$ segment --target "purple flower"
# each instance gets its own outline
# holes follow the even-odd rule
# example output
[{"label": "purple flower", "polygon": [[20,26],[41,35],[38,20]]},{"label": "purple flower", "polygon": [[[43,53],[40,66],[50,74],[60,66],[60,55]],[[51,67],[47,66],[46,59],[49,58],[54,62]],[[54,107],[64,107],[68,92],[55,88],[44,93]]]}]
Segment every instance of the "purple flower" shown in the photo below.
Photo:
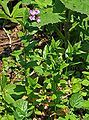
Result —
[{"label": "purple flower", "polygon": [[40,17],[39,16],[37,17],[36,18],[37,23],[40,23],[41,21]]},{"label": "purple flower", "polygon": [[40,11],[36,9],[35,10],[31,10],[29,11],[32,16],[40,14]]},{"label": "purple flower", "polygon": [[32,16],[36,15],[36,14],[35,10],[31,10],[29,11]]},{"label": "purple flower", "polygon": [[36,20],[35,17],[36,16],[29,16],[29,19],[32,21]]},{"label": "purple flower", "polygon": [[37,14],[40,14],[40,11],[38,9],[34,9],[29,11],[30,14],[29,19],[32,21],[36,21],[38,24],[41,20],[40,19],[40,16]]},{"label": "purple flower", "polygon": [[40,11],[36,9],[35,8],[35,13],[36,15],[40,14]]}]

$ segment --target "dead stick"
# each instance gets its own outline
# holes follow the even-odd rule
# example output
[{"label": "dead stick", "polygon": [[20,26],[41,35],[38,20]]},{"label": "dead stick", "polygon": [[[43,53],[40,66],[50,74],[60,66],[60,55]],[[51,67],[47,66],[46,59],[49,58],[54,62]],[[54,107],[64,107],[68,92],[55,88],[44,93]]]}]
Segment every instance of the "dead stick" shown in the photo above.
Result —
[{"label": "dead stick", "polygon": [[[5,43],[1,43],[0,46],[10,45],[11,44],[7,42]],[[11,43],[14,44],[22,41],[18,40],[17,40]]]},{"label": "dead stick", "polygon": [[10,36],[5,28],[3,26],[3,29],[7,35],[10,41],[9,44],[11,48],[11,41],[12,41]]}]

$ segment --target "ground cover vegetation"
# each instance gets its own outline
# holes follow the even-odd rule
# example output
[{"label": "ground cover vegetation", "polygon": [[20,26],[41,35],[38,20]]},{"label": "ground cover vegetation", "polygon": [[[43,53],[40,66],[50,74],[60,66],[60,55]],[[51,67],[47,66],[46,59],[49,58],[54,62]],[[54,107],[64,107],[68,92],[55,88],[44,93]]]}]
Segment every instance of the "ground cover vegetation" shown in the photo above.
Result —
[{"label": "ground cover vegetation", "polygon": [[0,120],[89,120],[89,0],[0,0]]}]

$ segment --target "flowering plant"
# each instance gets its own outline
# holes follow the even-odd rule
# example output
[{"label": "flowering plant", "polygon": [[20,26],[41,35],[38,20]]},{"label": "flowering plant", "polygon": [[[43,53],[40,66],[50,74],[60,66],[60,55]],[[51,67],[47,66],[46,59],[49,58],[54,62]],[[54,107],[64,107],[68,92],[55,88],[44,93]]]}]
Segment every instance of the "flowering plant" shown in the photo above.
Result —
[{"label": "flowering plant", "polygon": [[[11,40],[13,40],[14,36],[18,36],[19,40],[14,41],[10,48],[10,52],[8,55],[8,49],[0,55],[0,120],[51,120],[89,120],[89,16],[89,4],[88,6],[89,0],[44,0],[19,0],[20,2],[13,0],[0,0],[0,27],[2,22],[2,27],[6,25],[10,22],[13,26],[12,22],[16,22],[14,30],[8,28],[7,31],[4,27],[4,32],[6,32],[5,36],[1,35],[1,28],[0,31],[0,42],[6,38],[6,39],[11,37]],[[17,45],[20,41],[20,47]],[[2,43],[0,43],[0,47],[2,48]],[[16,43],[16,47],[14,50],[14,45]],[[3,44],[8,45],[8,42]],[[2,40],[2,36],[4,37]]]},{"label": "flowering plant", "polygon": [[40,11],[37,9],[33,9],[29,11],[30,16],[29,17],[30,20],[32,21],[36,21],[38,24],[41,20],[40,19],[39,13],[40,15]]}]

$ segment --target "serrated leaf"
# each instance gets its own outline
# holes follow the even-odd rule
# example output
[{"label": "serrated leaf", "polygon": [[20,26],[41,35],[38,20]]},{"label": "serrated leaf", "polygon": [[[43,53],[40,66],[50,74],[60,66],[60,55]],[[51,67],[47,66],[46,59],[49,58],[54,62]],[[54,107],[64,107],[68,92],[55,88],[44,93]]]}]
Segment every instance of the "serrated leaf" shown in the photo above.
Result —
[{"label": "serrated leaf", "polygon": [[38,24],[41,26],[51,23],[51,24],[60,22],[63,18],[64,19],[65,18],[60,15],[58,14],[60,13],[56,13],[48,12],[49,13],[45,13],[41,14],[41,23]]},{"label": "serrated leaf", "polygon": [[62,14],[56,13],[53,12],[53,8],[51,8],[53,7],[41,10],[41,12],[40,16],[41,22],[39,24],[35,22],[32,23],[32,25],[36,27],[36,26],[39,27],[49,24],[57,23],[63,21],[65,18]]},{"label": "serrated leaf", "polygon": [[52,5],[52,0],[35,0],[34,4],[35,3],[36,5],[37,3],[40,8],[47,7],[47,5]]},{"label": "serrated leaf", "polygon": [[69,9],[71,9],[71,10],[79,12],[83,14],[89,15],[89,0],[80,0],[82,1],[78,0],[60,0],[65,6],[66,7]]}]

